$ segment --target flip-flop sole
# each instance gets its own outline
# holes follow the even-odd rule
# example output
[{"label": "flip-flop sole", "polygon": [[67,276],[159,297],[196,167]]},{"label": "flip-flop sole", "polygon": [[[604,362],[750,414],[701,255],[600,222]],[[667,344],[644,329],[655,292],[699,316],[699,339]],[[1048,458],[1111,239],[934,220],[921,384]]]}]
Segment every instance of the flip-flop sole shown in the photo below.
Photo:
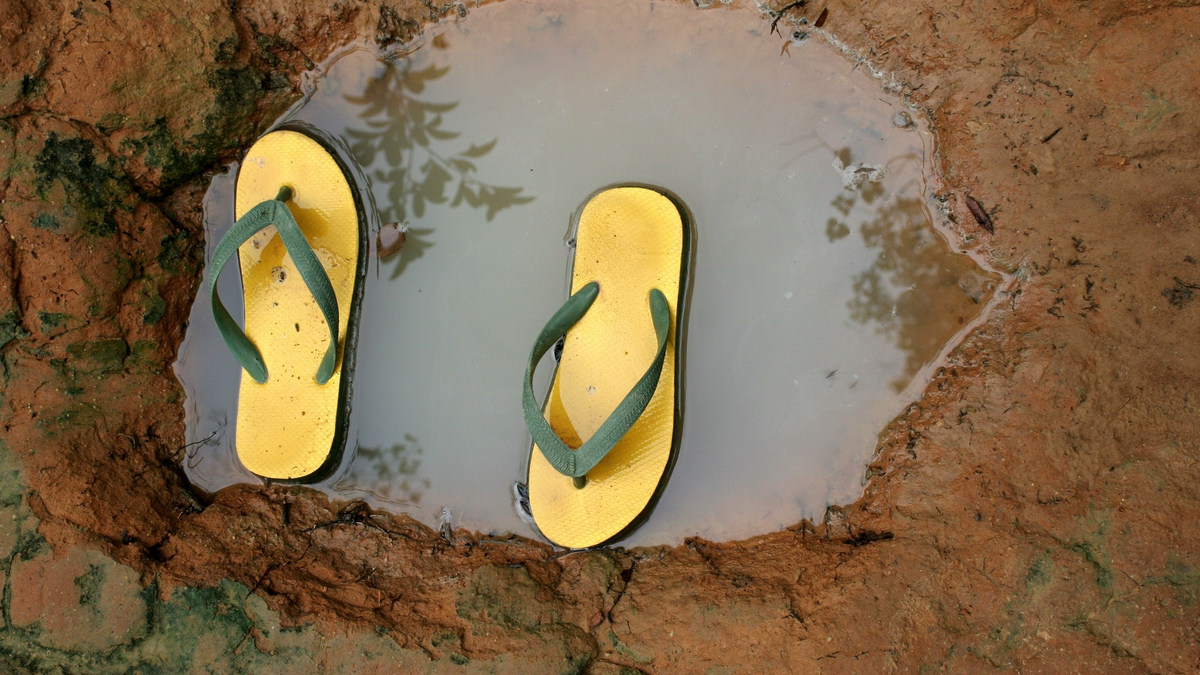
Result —
[{"label": "flip-flop sole", "polygon": [[350,178],[329,150],[307,134],[284,129],[265,135],[251,147],[242,163],[237,180],[235,209],[237,218],[264,200],[273,199],[283,184],[295,190],[288,207],[327,272],[337,297],[339,316],[338,366],[329,382],[318,385],[314,376],[328,346],[330,334],[324,318],[273,227],[267,228],[238,248],[245,305],[245,333],[258,347],[269,370],[268,382],[258,384],[243,371],[239,394],[236,446],[239,459],[248,470],[262,477],[290,481],[313,480],[327,472],[340,454],[342,420],[345,413],[344,350],[364,257],[365,221]]},{"label": "flip-flop sole", "polygon": [[607,456],[588,473],[585,487],[575,488],[572,479],[557,472],[534,445],[528,472],[529,505],[540,532],[553,542],[567,548],[586,548],[604,544],[626,531],[653,502],[672,465],[678,440],[677,335],[690,241],[688,217],[671,199],[656,190],[633,186],[608,189],[591,197],[578,217],[571,294],[593,280],[600,284],[599,296],[587,313],[566,335],[562,354],[545,407],[547,421],[563,441],[575,448],[594,433],[644,373],[655,357],[657,343],[649,309],[649,291],[656,287],[666,296],[673,318],[664,363],[656,392],[640,418]]}]

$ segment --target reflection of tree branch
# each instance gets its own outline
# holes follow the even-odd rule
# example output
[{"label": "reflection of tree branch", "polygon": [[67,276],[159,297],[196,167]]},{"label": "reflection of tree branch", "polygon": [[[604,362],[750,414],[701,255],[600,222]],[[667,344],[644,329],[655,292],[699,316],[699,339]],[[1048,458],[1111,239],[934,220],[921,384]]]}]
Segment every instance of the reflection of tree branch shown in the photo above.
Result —
[{"label": "reflection of tree branch", "polygon": [[[373,173],[376,179],[388,185],[388,205],[382,209],[384,219],[405,222],[410,214],[418,218],[424,215],[427,203],[457,205],[465,203],[474,208],[485,208],[489,222],[500,210],[532,201],[534,197],[520,194],[524,188],[496,186],[482,182],[475,176],[476,166],[472,160],[485,156],[497,145],[497,139],[481,145],[471,144],[467,149],[451,155],[439,152],[432,147],[434,142],[455,139],[461,134],[443,129],[443,115],[457,107],[457,103],[433,103],[416,99],[428,83],[445,75],[450,70],[433,65],[421,70],[413,70],[407,65],[388,64],[382,74],[369,82],[361,97],[345,95],[346,101],[364,107],[358,116],[365,120],[366,129],[347,129],[346,134],[352,140],[351,149],[362,166],[370,166],[381,153],[390,169],[378,169]],[[452,198],[447,191],[454,182],[456,186]],[[423,155],[423,163],[418,160],[418,149]]]},{"label": "reflection of tree branch", "polygon": [[877,331],[892,340],[906,355],[905,371],[891,384],[896,391],[902,391],[921,368],[938,354],[943,344],[979,311],[979,306],[993,286],[968,257],[954,254],[933,231],[918,198],[895,197],[878,205],[873,219],[862,224],[860,229],[865,246],[879,250],[878,254],[868,269],[853,278],[854,297],[848,302],[851,319],[864,325],[874,323]]}]

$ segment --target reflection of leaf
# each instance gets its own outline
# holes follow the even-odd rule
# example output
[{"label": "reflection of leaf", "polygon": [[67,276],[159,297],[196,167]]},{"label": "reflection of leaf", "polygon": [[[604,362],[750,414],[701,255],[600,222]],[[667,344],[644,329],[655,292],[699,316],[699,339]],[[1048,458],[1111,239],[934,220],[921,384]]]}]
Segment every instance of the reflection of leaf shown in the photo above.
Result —
[{"label": "reflection of leaf", "polygon": [[856,196],[845,194],[839,194],[832,200],[831,204],[844,216],[848,216],[856,201]]},{"label": "reflection of leaf", "polygon": [[447,140],[455,138],[462,134],[459,132],[449,132],[441,130],[431,126],[428,130],[429,135],[440,140]]},{"label": "reflection of leaf", "polygon": [[483,186],[480,191],[479,200],[487,206],[486,220],[491,221],[497,212],[508,207],[533,201],[534,197],[530,196],[520,196],[521,188],[506,188]]},{"label": "reflection of leaf", "polygon": [[421,167],[425,174],[425,178],[421,185],[420,194],[428,201],[434,203],[443,203],[448,199],[445,195],[446,185],[454,176],[439,164],[431,160]]},{"label": "reflection of leaf", "polygon": [[827,223],[826,228],[826,235],[831,243],[839,240],[849,235],[850,231],[849,227],[843,222],[838,221],[836,218],[830,218]]},{"label": "reflection of leaf", "polygon": [[375,177],[382,183],[388,184],[388,198],[391,205],[384,210],[385,220],[390,213],[390,220],[403,223],[406,219],[406,210],[407,196],[404,191],[406,183],[406,171],[402,168],[393,168],[389,173],[378,169],[375,173]]},{"label": "reflection of leaf", "polygon": [[377,149],[370,141],[374,137],[369,133],[353,129],[346,129],[347,136],[354,140],[350,144],[351,151],[360,165],[367,166],[373,163]]},{"label": "reflection of leaf", "polygon": [[434,149],[434,143],[458,138],[462,133],[445,129],[443,115],[455,109],[458,102],[432,102],[419,100],[414,95],[423,92],[428,84],[450,72],[448,67],[429,66],[420,70],[411,70],[411,64],[386,64],[379,75],[368,82],[361,96],[344,95],[345,101],[361,107],[359,114],[363,126],[345,130],[351,151],[362,166],[369,166],[382,158],[388,166],[375,168],[372,175],[381,185],[387,185],[388,203],[381,210],[381,216],[388,221],[405,222],[409,214],[416,218],[424,217],[427,204],[467,205],[473,208],[486,208],[485,217],[490,222],[500,210],[533,201],[534,197],[520,194],[524,188],[494,186],[479,181],[475,176],[478,167],[471,160],[486,156],[498,144],[498,138],[480,145],[474,144],[456,154],[443,154]]},{"label": "reflection of leaf", "polygon": [[473,207],[478,207],[480,203],[477,196],[465,182],[460,182],[458,190],[450,206],[457,206],[464,201]]},{"label": "reflection of leaf", "polygon": [[861,187],[860,192],[865,203],[869,204],[873,204],[875,200],[882,196],[884,192],[882,182],[870,180]]},{"label": "reflection of leaf", "polygon": [[473,144],[465,151],[459,154],[462,156],[475,158],[484,156],[494,148],[498,141],[498,138],[486,144],[479,146]]},{"label": "reflection of leaf", "polygon": [[436,65],[431,65],[427,68],[420,71],[411,71],[404,73],[403,82],[405,88],[414,93],[420,93],[424,90],[426,81],[431,81],[440,78],[449,71],[449,67],[444,68],[439,70]]},{"label": "reflection of leaf", "polygon": [[422,102],[420,105],[431,112],[440,113],[448,112],[454,109],[458,106],[458,102],[442,103],[430,103]]}]

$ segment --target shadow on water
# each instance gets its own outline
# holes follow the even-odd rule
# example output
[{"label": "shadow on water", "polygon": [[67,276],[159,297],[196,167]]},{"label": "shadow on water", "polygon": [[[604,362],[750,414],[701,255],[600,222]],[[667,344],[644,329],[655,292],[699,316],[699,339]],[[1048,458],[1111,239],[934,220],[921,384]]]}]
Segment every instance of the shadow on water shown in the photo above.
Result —
[{"label": "shadow on water", "polygon": [[[995,282],[982,274],[968,257],[951,255],[947,245],[929,226],[929,216],[918,191],[897,192],[892,198],[880,201],[885,192],[880,182],[864,181],[860,187],[843,189],[830,203],[844,217],[828,219],[825,235],[832,244],[850,235],[851,229],[846,220],[858,200],[873,208],[873,216],[858,227],[865,247],[879,251],[868,268],[854,275],[852,281],[854,297],[848,301],[849,319],[863,325],[875,324],[876,332],[892,341],[905,355],[904,371],[890,383],[895,392],[903,392],[921,368],[936,358],[949,336],[954,334],[975,316],[994,290]],[[842,149],[836,153],[843,164],[850,166],[850,149]],[[920,162],[920,157],[899,157],[898,161]]]},{"label": "shadow on water", "polygon": [[336,490],[366,490],[385,500],[399,504],[418,506],[423,495],[431,486],[431,479],[418,476],[423,450],[414,436],[406,434],[404,442],[394,444],[389,448],[376,448],[358,447],[349,471],[332,487]]},{"label": "shadow on water", "polygon": [[[475,161],[489,154],[497,146],[498,138],[482,144],[471,143],[467,149],[452,153],[445,147],[462,133],[443,128],[444,115],[458,106],[458,102],[431,102],[417,98],[429,84],[445,76],[451,68],[434,65],[415,70],[411,62],[387,63],[381,73],[369,80],[361,96],[344,94],[345,101],[362,108],[357,114],[366,126],[344,130],[350,149],[361,166],[370,167],[382,156],[387,168],[375,168],[372,178],[386,188],[387,200],[379,209],[382,220],[407,224],[409,218],[423,218],[428,204],[467,205],[476,209],[484,209],[489,222],[503,209],[533,201],[533,196],[521,194],[524,188],[492,185],[477,179]],[[398,261],[389,278],[397,279],[406,267],[434,245],[430,238],[433,228],[408,230],[404,248],[394,257]]]},{"label": "shadow on water", "polygon": [[[394,264],[387,279],[399,279],[411,263],[425,256],[440,238],[434,234],[441,224],[428,212],[431,205],[464,206],[480,211],[490,223],[500,211],[535,200],[521,188],[486,183],[477,176],[478,163],[497,147],[498,137],[482,143],[463,143],[462,132],[447,128],[447,115],[460,105],[458,101],[431,101],[428,89],[451,71],[451,66],[432,64],[419,68],[412,59],[383,63],[359,91],[343,93],[340,97],[353,107],[355,120],[346,126],[344,136],[355,159],[369,171],[379,199],[381,221],[403,224],[404,240],[399,250],[380,259],[386,264]],[[336,491],[365,491],[387,502],[417,507],[432,484],[430,478],[420,476],[423,450],[414,434],[405,433],[402,441],[373,447],[358,446],[346,474],[331,487]],[[444,51],[449,46],[440,36],[433,41],[433,48]]]},{"label": "shadow on water", "polygon": [[427,249],[431,248],[434,244],[429,239],[433,232],[433,228],[408,228],[405,235],[405,241],[400,250],[390,255],[381,257],[381,261],[389,263],[395,260],[396,264],[388,278],[393,280],[399,278],[410,263],[422,257]]}]

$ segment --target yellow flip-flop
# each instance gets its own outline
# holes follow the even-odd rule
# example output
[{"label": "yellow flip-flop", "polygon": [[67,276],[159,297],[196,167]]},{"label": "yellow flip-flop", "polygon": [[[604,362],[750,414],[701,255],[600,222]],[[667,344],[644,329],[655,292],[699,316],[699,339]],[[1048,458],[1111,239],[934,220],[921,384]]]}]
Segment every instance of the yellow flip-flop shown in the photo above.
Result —
[{"label": "yellow flip-flop", "polygon": [[[240,387],[235,443],[239,459],[250,472],[276,481],[307,482],[323,479],[338,465],[345,440],[348,386],[346,372],[350,369],[358,304],[361,300],[366,252],[366,215],[350,172],[322,139],[302,127],[272,131],[257,141],[247,153],[238,173],[235,209],[237,221],[215,248],[209,280],[214,317],[225,341],[244,369]],[[240,265],[245,307],[245,332],[230,316],[215,291],[220,270],[236,251]]]},{"label": "yellow flip-flop", "polygon": [[[587,200],[577,217],[570,298],[548,323],[535,343],[525,375],[523,400],[526,423],[534,439],[527,479],[530,510],[540,532],[557,545],[574,549],[598,546],[625,537],[644,521],[666,483],[677,452],[681,429],[681,373],[682,333],[679,322],[685,302],[690,263],[691,223],[682,202],[660,189],[636,184],[603,189]],[[544,408],[538,406],[532,390],[532,374],[538,360],[563,337],[559,363]]]}]

